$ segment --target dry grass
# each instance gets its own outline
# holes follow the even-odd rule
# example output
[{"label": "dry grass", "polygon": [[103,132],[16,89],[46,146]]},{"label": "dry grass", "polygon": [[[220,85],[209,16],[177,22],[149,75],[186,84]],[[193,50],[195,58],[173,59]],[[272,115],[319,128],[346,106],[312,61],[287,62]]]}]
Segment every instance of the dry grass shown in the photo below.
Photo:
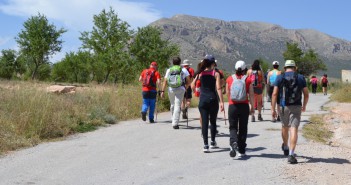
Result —
[{"label": "dry grass", "polygon": [[324,116],[318,115],[312,115],[310,119],[310,123],[309,124],[305,124],[302,131],[303,136],[308,139],[311,140],[318,142],[325,143],[329,141],[333,135],[333,134],[329,129],[327,125],[324,121]]},{"label": "dry grass", "polygon": [[[54,94],[45,92],[49,84],[30,82],[6,81],[0,81],[0,152],[8,151],[23,147],[31,146],[35,145],[44,140],[62,137],[79,132],[85,132],[93,130],[100,126],[117,123],[117,120],[124,120],[139,117],[140,113],[142,99],[140,85],[127,85],[123,86],[119,85],[114,86],[90,85],[90,87],[78,87],[76,94]],[[158,107],[159,111],[169,108],[165,100],[160,100]]]},{"label": "dry grass", "polygon": [[351,85],[349,84],[345,84],[345,83],[343,84],[339,84],[339,86],[333,93],[331,97],[332,100],[339,102],[350,103],[351,101],[351,95],[350,97],[351,91]]}]

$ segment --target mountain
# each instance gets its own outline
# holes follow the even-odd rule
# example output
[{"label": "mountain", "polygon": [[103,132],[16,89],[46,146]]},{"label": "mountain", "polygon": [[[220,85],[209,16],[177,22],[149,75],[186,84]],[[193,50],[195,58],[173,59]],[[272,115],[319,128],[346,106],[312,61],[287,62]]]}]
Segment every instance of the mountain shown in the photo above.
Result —
[{"label": "mountain", "polygon": [[252,22],[234,21],[228,22],[221,20],[185,15],[176,15],[171,18],[163,18],[152,23],[150,25],[159,27],[163,29],[163,38],[168,39],[172,42],[181,46],[181,58],[192,60],[192,63],[196,65],[205,54],[213,54],[219,62],[219,66],[229,72],[233,71],[236,60],[243,60],[247,63],[251,63],[256,59],[261,58],[270,62],[276,60],[283,63],[283,53],[286,49],[286,42],[297,42],[302,50],[312,49],[318,53],[318,54],[326,64],[328,69],[328,76],[340,78],[341,69],[351,69],[351,42],[346,40],[333,37],[315,30],[307,29],[286,29],[278,25],[260,22]]}]

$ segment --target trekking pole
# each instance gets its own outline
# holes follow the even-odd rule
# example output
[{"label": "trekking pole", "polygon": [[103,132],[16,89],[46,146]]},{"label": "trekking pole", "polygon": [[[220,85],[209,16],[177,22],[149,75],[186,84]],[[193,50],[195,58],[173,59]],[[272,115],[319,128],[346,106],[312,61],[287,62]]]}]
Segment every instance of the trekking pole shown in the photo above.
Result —
[{"label": "trekking pole", "polygon": [[157,122],[157,117],[158,113],[157,108],[157,103],[159,99],[160,98],[156,98],[159,96],[160,92],[158,91],[156,96],[155,107],[155,119]]},{"label": "trekking pole", "polygon": [[224,116],[225,126],[226,124],[226,116],[225,109],[224,107],[223,114],[224,112]]},{"label": "trekking pole", "polygon": [[185,105],[187,120],[187,129],[188,127],[188,115],[189,117],[188,113],[187,100],[187,90],[186,88],[185,95]]}]

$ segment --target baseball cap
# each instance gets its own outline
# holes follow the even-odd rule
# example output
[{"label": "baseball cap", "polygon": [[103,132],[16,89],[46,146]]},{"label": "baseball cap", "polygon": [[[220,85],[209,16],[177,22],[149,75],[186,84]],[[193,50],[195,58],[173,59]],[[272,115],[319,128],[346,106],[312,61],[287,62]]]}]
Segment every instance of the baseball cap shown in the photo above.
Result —
[{"label": "baseball cap", "polygon": [[285,67],[296,67],[295,61],[293,60],[286,60],[284,68]]},{"label": "baseball cap", "polygon": [[246,65],[244,61],[240,60],[236,62],[235,66],[235,70],[240,70],[238,69],[243,70],[246,68]]},{"label": "baseball cap", "polygon": [[277,61],[273,61],[272,65],[279,65],[279,62]]},{"label": "baseball cap", "polygon": [[150,65],[157,66],[157,62],[154,61],[150,63],[152,64]]},{"label": "baseball cap", "polygon": [[213,55],[206,55],[204,58],[204,60],[208,60],[214,62],[215,62],[215,59]]}]

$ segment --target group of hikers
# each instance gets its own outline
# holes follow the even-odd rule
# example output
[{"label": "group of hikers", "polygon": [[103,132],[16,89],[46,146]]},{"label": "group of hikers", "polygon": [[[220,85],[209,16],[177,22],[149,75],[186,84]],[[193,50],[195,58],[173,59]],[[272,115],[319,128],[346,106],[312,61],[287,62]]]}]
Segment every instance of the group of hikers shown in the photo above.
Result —
[{"label": "group of hikers", "polygon": [[[320,83],[322,87],[323,94],[326,95],[327,95],[327,91],[329,82],[328,81],[327,74],[324,74],[321,78]],[[318,78],[316,76],[312,76],[310,80],[310,81],[312,88],[312,93],[315,94],[317,93],[318,83]]]},{"label": "group of hikers", "polygon": [[[305,111],[309,96],[305,78],[296,72],[298,71],[294,60],[285,60],[284,72],[279,71],[279,62],[275,60],[272,64],[274,69],[268,73],[266,78],[260,66],[260,60],[255,60],[249,69],[245,62],[241,60],[237,61],[235,65],[235,73],[231,75],[225,80],[222,71],[216,68],[217,62],[213,55],[206,55],[198,65],[196,71],[191,68],[188,60],[181,61],[180,57],[174,57],[172,61],[173,66],[167,69],[162,86],[161,83],[161,77],[157,69],[157,62],[150,63],[150,68],[143,70],[139,78],[143,85],[143,102],[141,114],[143,121],[146,121],[147,112],[149,112],[149,122],[154,124],[154,113],[157,94],[164,98],[166,88],[168,87],[168,94],[170,102],[170,109],[172,116],[172,125],[174,129],[179,129],[180,114],[183,113],[183,119],[188,119],[187,110],[190,105],[192,94],[199,98],[198,108],[200,113],[201,135],[203,139],[203,152],[208,153],[212,149],[217,148],[216,135],[218,133],[216,123],[219,110],[222,112],[225,111],[224,106],[223,94],[227,94],[229,104],[228,109],[229,131],[230,137],[229,142],[231,158],[237,156],[242,157],[246,155],[246,142],[248,130],[248,122],[250,114],[251,116],[251,121],[255,122],[255,109],[258,113],[257,120],[263,121],[261,113],[263,105],[263,88],[267,84],[268,93],[271,100],[272,121],[281,121],[282,125],[282,138],[283,142],[281,148],[285,156],[288,156],[288,162],[292,164],[298,163],[294,153],[297,141],[298,128],[300,123],[301,116],[301,112]],[[208,133],[210,125],[210,131],[211,139],[209,144]],[[161,89],[158,92],[157,87]]]}]

